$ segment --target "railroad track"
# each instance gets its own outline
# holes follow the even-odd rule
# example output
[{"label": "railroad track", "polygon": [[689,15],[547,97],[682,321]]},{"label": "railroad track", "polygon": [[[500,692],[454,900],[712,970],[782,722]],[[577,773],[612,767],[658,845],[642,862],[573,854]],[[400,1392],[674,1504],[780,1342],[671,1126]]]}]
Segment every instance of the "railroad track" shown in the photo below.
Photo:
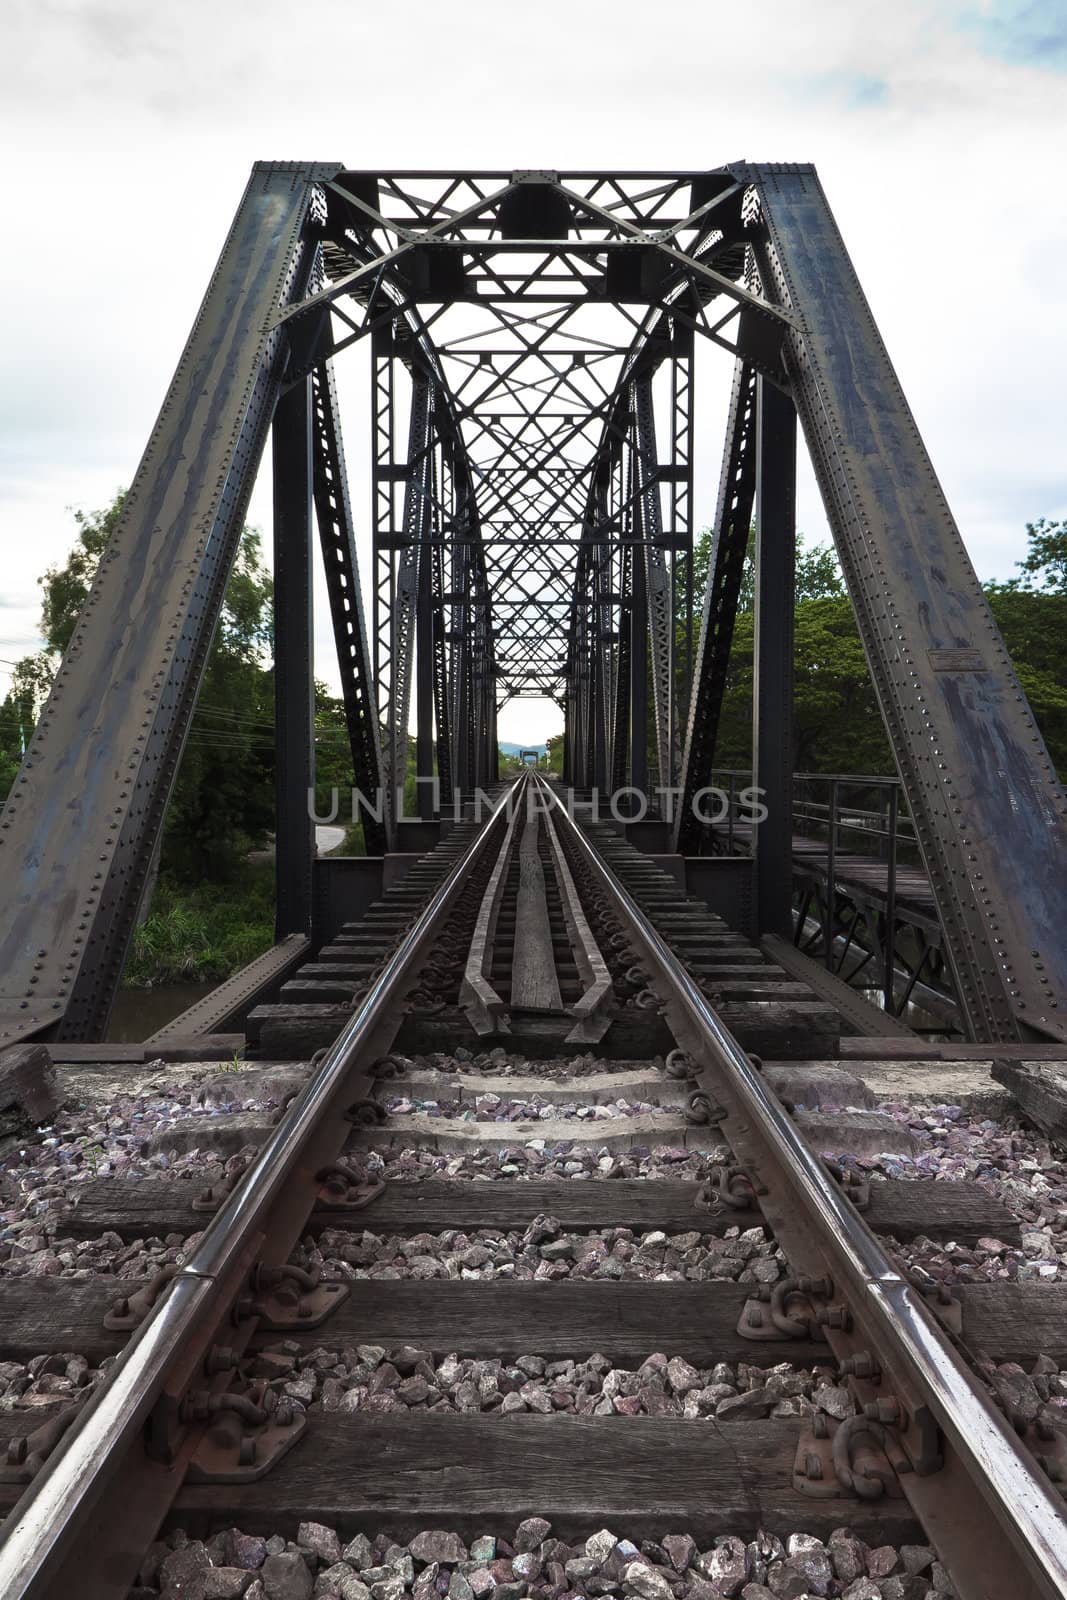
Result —
[{"label": "railroad track", "polygon": [[977,1184],[864,1178],[860,1159],[912,1138],[904,1124],[872,1110],[860,1063],[841,1058],[840,1037],[863,1029],[863,1007],[837,1008],[681,892],[668,871],[580,812],[573,821],[548,784],[524,777],[482,828],[462,824],[365,917],[333,938],[249,1024],[247,1060],[184,1068],[191,1103],[144,1143],[174,1165],[147,1181],[97,1174],[55,1196],[55,1272],[5,1275],[0,1303],[0,1351],[32,1375],[25,1403],[0,1412],[5,1540],[0,1549],[0,1592],[6,1597],[253,1594],[253,1600],[305,1600],[308,1595],[467,1600],[619,1594],[652,1600],[847,1594],[853,1600],[955,1592],[966,1599],[1067,1594],[1067,1539],[1058,1482],[1066,1454],[1054,1407],[1067,1341],[1061,1284],[972,1282],[928,1294],[911,1279],[917,1240],[1014,1242],[1020,1222]]}]

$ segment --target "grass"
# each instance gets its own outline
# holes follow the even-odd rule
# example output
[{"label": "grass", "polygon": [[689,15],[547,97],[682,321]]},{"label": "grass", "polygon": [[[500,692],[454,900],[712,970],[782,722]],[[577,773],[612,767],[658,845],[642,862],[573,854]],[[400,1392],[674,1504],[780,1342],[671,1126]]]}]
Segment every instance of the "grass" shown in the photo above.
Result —
[{"label": "grass", "polygon": [[148,988],[163,984],[222,980],[270,947],[274,938],[274,862],[263,860],[243,863],[230,881],[183,886],[160,879],[147,918],[135,932],[123,979],[125,986]]}]

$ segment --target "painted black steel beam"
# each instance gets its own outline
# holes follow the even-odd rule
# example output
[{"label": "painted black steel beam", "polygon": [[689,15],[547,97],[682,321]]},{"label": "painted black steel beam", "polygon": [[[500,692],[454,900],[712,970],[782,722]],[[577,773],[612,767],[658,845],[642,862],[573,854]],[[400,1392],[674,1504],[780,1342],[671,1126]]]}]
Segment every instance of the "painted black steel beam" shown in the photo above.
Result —
[{"label": "painted black steel beam", "polygon": [[279,400],[273,422],[273,490],[274,620],[276,938],[310,933],[312,921],[312,876],[316,840],[308,798],[314,775],[314,711],[312,553],[312,429],[310,380],[304,379]]},{"label": "painted black steel beam", "polygon": [[784,339],[786,365],[927,870],[936,897],[967,1026],[976,1039],[1005,1040],[1034,1034],[1067,1039],[1067,802],[863,294],[813,168],[771,164],[744,169],[757,188],[761,213],[754,219],[760,275],[769,297],[802,315]]},{"label": "painted black steel beam", "polygon": [[305,292],[314,252],[304,232],[315,183],[338,171],[337,164],[259,164],[253,173],[152,435],[0,823],[0,1045],[41,1033],[89,1039],[103,1035],[122,970],[242,526],[251,488],[278,394],[284,334],[270,326],[280,309]]}]

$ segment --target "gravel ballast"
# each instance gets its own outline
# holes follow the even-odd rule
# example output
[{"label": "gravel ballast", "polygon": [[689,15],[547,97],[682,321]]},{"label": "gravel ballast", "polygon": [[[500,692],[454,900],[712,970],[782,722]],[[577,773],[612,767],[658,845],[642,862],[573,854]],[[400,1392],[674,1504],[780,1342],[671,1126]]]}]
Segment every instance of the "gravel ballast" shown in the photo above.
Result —
[{"label": "gravel ballast", "polygon": [[293,1541],[278,1533],[268,1538],[228,1529],[202,1543],[177,1530],[148,1550],[130,1600],[213,1600],[242,1595],[248,1600],[456,1600],[593,1600],[611,1594],[629,1600],[799,1600],[806,1596],[845,1600],[926,1600],[953,1594],[946,1574],[929,1545],[869,1546],[842,1527],[824,1541],[799,1530],[782,1538],[764,1531],[752,1540],[725,1534],[704,1550],[686,1531],[666,1530],[659,1539],[634,1541],[608,1527],[574,1543],[555,1536],[551,1521],[534,1515],[518,1525],[508,1539],[488,1533],[467,1542],[451,1529],[425,1529],[406,1543],[394,1543],[387,1534],[343,1540],[327,1524],[300,1522]]}]

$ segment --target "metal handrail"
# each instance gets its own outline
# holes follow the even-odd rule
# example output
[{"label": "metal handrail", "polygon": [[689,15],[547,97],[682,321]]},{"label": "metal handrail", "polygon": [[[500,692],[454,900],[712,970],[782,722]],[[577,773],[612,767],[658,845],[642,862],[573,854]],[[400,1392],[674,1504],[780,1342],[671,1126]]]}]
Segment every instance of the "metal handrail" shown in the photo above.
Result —
[{"label": "metal handrail", "polygon": [[75,1420],[59,1448],[48,1458],[6,1521],[9,1532],[0,1547],[0,1594],[7,1600],[31,1600],[37,1587],[52,1575],[81,1519],[90,1515],[103,1489],[101,1468],[129,1446],[162,1392],[169,1365],[219,1291],[220,1280],[237,1270],[328,1106],[341,1087],[355,1055],[369,1041],[408,975],[421,943],[489,843],[495,821],[529,779],[524,772],[499,800],[484,827],[433,895],[303,1089],[288,1108],[242,1180],[215,1215],[194,1252],[120,1354],[114,1367]]},{"label": "metal handrail", "polygon": [[654,961],[717,1067],[725,1074],[743,1112],[753,1120],[817,1230],[839,1287],[894,1355],[929,1407],[1011,1541],[1019,1557],[1049,1600],[1061,1600],[1067,1590],[1067,1530],[1062,1503],[1048,1479],[1031,1469],[1007,1423],[977,1386],[915,1290],[900,1274],[862,1218],[832,1179],[735,1038],[729,1033],[687,971],[614,873],[608,868],[554,793],[549,791],[581,853]]},{"label": "metal handrail", "polygon": [[[836,778],[839,782],[856,786],[888,786],[903,787],[901,779],[897,776],[888,774],[879,775],[873,774],[830,773],[800,771],[793,774],[795,780],[800,781],[827,782],[830,778]],[[718,773],[725,777],[745,777],[751,780],[752,774],[751,768],[712,768],[712,776]]]}]

